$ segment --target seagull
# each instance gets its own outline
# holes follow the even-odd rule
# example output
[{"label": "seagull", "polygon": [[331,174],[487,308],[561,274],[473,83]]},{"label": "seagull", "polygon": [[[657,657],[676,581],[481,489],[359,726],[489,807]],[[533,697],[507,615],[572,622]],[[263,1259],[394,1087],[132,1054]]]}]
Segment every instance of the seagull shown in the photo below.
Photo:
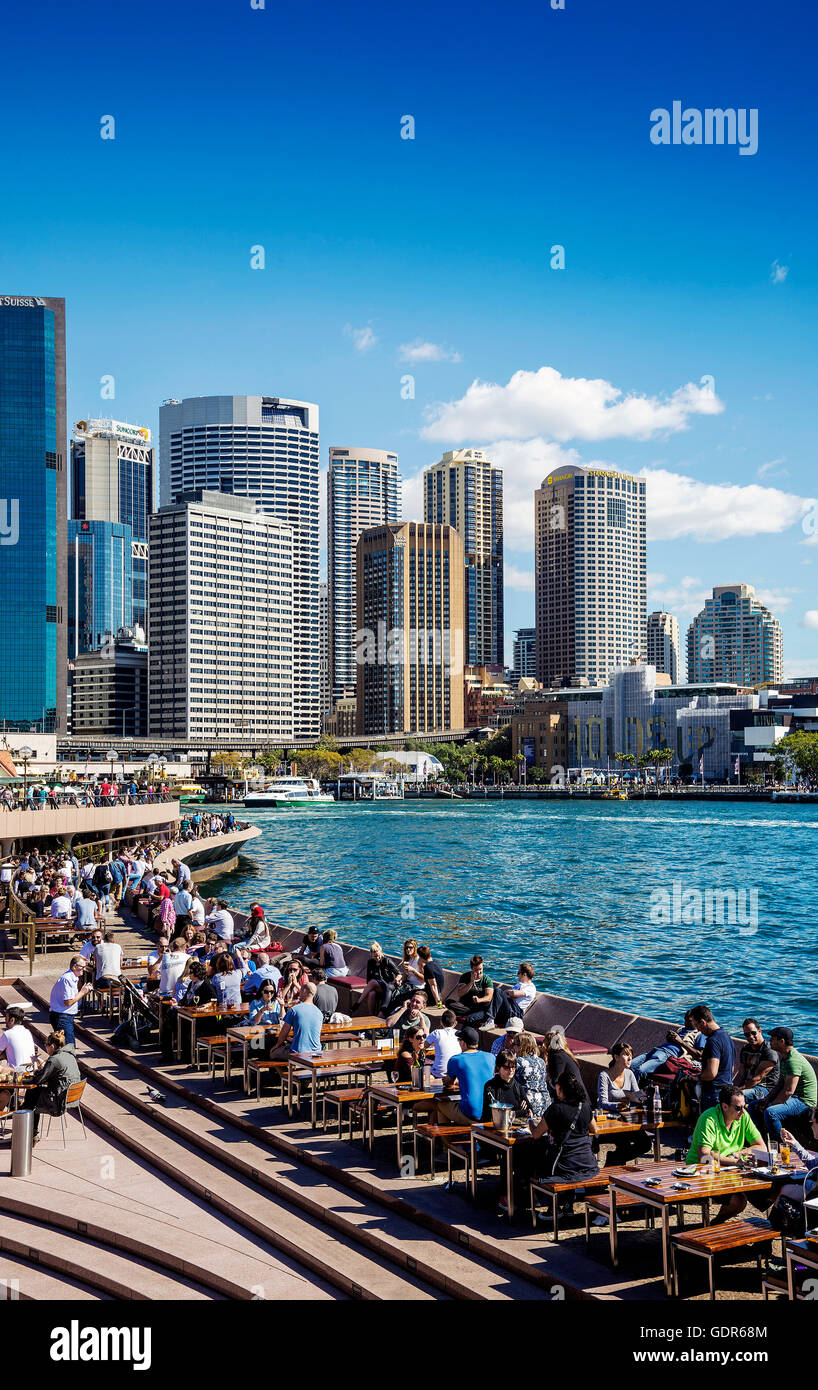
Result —
[{"label": "seagull", "polygon": [[152,1102],[165,1104],[167,1097],[151,1086],[147,1086],[146,1089],[149,1097]]}]

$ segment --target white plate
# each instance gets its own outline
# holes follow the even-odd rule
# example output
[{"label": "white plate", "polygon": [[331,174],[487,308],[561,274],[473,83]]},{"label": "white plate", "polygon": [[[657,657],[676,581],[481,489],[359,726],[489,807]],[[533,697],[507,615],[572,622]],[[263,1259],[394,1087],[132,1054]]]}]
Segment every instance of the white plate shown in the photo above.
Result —
[{"label": "white plate", "polygon": [[690,1177],[699,1175],[699,1171],[697,1165],[687,1165],[674,1168],[672,1171],[675,1176],[686,1177]]}]

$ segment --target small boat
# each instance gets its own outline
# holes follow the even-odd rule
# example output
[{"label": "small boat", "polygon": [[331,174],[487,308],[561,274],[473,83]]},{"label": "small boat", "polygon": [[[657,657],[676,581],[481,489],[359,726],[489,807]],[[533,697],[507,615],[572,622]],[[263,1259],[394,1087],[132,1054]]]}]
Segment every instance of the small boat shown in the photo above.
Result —
[{"label": "small boat", "polygon": [[602,793],[602,799],[614,799],[626,801],[628,800],[628,796],[626,792],[618,790],[609,790]]},{"label": "small boat", "polygon": [[329,793],[322,792],[319,783],[316,779],[296,776],[280,776],[256,788],[248,785],[244,798],[244,808],[273,809],[300,809],[305,807],[318,808],[335,805],[335,798]]}]

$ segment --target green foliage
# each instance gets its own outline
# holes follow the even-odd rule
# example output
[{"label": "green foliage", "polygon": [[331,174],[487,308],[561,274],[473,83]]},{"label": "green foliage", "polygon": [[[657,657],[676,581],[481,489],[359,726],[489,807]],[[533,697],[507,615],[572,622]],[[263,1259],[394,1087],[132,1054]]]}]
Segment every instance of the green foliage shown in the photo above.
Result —
[{"label": "green foliage", "polygon": [[778,741],[770,751],[782,756],[787,764],[796,768],[800,776],[811,782],[818,780],[818,733],[805,730],[796,730]]}]

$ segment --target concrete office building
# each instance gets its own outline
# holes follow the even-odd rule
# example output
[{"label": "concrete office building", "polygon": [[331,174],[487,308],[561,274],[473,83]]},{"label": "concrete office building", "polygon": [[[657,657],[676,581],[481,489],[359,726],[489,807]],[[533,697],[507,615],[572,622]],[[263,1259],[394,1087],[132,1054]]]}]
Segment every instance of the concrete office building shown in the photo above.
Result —
[{"label": "concrete office building", "polygon": [[357,627],[362,637],[356,652],[357,670],[356,733],[361,734],[430,732],[464,728],[464,678],[465,572],[463,545],[458,533],[451,526],[409,522],[382,525],[365,531],[357,543]]},{"label": "concrete office building", "polygon": [[135,638],[133,629],[125,628],[114,635],[112,641],[101,650],[82,652],[69,663],[69,675],[71,690],[71,737],[86,735],[90,737],[104,736],[115,740],[146,737],[148,733],[148,652],[145,644]]},{"label": "concrete office building", "polygon": [[[68,652],[72,661],[79,653],[94,651],[111,642],[119,629],[133,627],[132,533],[130,527],[104,521],[70,520],[68,524]],[[143,646],[147,642],[144,628],[139,623],[139,633]]]},{"label": "concrete office building", "polygon": [[333,702],[354,689],[356,682],[355,646],[356,614],[356,549],[358,540],[363,531],[379,524],[395,522],[400,518],[400,479],[397,454],[383,450],[332,446],[329,451],[329,469],[327,479],[327,518],[329,613],[329,652],[331,695]]},{"label": "concrete office building", "polygon": [[3,659],[0,665],[0,720],[7,730],[35,729],[60,734],[67,733],[67,462],[65,348],[65,299],[59,298],[0,294],[0,608],[4,616]]},{"label": "concrete office building", "polygon": [[319,624],[319,436],[318,407],[314,404],[271,396],[210,396],[167,402],[160,408],[160,498],[162,507],[199,488],[256,500],[261,512],[291,528],[293,540],[293,674],[295,737],[314,738],[320,733]]},{"label": "concrete office building", "polygon": [[781,624],[768,608],[757,600],[752,585],[736,584],[715,587],[703,610],[693,620],[687,632],[688,679],[694,681],[730,680],[742,685],[780,684],[783,674],[783,648]]},{"label": "concrete office building", "polygon": [[293,529],[257,511],[254,500],[199,490],[154,513],[150,525],[149,691],[149,735],[164,738],[232,738],[239,749],[259,742],[277,744],[293,739]]},{"label": "concrete office building", "polygon": [[155,505],[154,490],[154,450],[151,446],[151,434],[148,428],[106,418],[78,421],[74,426],[74,437],[71,443],[71,517],[76,521],[104,522],[131,527],[132,622],[146,634],[147,614],[148,522]]},{"label": "concrete office building", "polygon": [[322,722],[331,709],[331,694],[329,648],[329,611],[328,584],[321,582],[319,586],[319,679],[320,711]]},{"label": "concrete office building", "polygon": [[424,471],[424,519],[426,523],[447,524],[453,526],[463,540],[465,568],[466,639],[465,658],[469,666],[502,666],[504,662],[503,555],[503,471],[491,462],[481,449],[462,449],[444,453],[440,461]]},{"label": "concrete office building", "polygon": [[510,679],[513,684],[517,684],[521,679],[532,677],[536,679],[536,635],[535,628],[521,628],[515,632],[513,642],[513,663],[510,673]]},{"label": "concrete office building", "polygon": [[675,685],[679,677],[680,638],[678,621],[672,614],[662,611],[656,611],[648,615],[646,659],[657,671],[668,675]]},{"label": "concrete office building", "polygon": [[538,678],[547,686],[576,682],[594,685],[605,681],[614,669],[643,655],[646,636],[646,508],[644,480],[614,471],[587,469],[571,465],[546,478],[535,494],[535,618]]}]

